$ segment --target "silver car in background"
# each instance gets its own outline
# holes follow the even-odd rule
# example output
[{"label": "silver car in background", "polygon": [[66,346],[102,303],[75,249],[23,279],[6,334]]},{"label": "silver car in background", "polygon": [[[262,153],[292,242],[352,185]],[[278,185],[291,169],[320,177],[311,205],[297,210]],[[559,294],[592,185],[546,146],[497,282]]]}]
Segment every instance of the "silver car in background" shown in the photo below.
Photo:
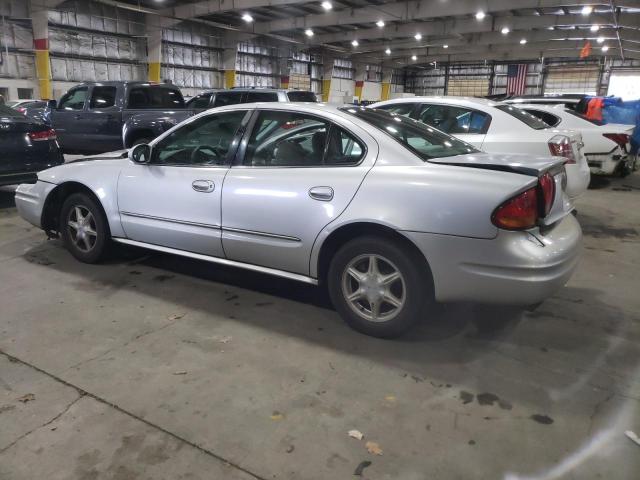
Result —
[{"label": "silver car in background", "polygon": [[565,191],[566,181],[563,159],[504,154],[486,154],[457,139],[411,119],[375,109],[324,105],[259,103],[235,105],[206,111],[172,128],[149,145],[139,145],[128,151],[64,165],[40,173],[37,184],[19,186],[15,201],[22,217],[53,235],[59,235],[70,252],[82,262],[99,262],[113,241],[327,286],[335,308],[354,329],[378,337],[399,336],[420,319],[429,318],[433,302],[467,301],[528,306],[549,297],[568,280],[577,263],[581,248],[581,231]]}]

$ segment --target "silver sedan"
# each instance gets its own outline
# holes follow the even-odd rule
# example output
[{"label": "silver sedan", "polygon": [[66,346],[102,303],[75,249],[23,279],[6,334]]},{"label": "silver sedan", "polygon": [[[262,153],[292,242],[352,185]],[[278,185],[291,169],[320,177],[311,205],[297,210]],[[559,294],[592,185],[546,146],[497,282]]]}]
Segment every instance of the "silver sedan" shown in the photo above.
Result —
[{"label": "silver sedan", "polygon": [[113,241],[327,286],[336,309],[355,330],[381,337],[394,337],[404,332],[418,320],[429,317],[434,302],[471,301],[483,303],[529,305],[541,302],[566,283],[576,265],[581,249],[581,231],[565,191],[566,179],[562,158],[484,153],[457,139],[408,118],[376,109],[304,104],[244,104],[210,110],[181,123],[147,145],[49,169],[39,174],[38,183],[19,186],[15,201],[22,217],[51,234],[60,236],[69,252],[81,262],[99,262]]}]

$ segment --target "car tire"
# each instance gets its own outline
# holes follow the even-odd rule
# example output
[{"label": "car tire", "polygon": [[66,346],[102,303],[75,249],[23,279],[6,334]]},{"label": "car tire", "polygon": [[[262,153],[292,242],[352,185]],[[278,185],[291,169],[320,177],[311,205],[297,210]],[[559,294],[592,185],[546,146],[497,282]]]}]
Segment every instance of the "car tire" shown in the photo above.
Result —
[{"label": "car tire", "polygon": [[60,212],[59,225],[59,231],[64,245],[69,252],[78,260],[85,263],[97,263],[105,257],[108,249],[110,238],[108,223],[101,207],[89,195],[82,193],[76,193],[69,196],[64,202]]},{"label": "car tire", "polygon": [[142,138],[135,139],[132,144],[131,147],[132,148],[138,145],[143,144],[149,144],[153,139],[146,137],[140,137]]},{"label": "car tire", "polygon": [[332,258],[328,272],[328,289],[333,305],[341,316],[351,327],[360,332],[371,336],[383,338],[395,338],[406,332],[422,318],[433,301],[433,287],[430,273],[423,259],[400,242],[383,237],[369,236],[354,239],[342,246]]}]

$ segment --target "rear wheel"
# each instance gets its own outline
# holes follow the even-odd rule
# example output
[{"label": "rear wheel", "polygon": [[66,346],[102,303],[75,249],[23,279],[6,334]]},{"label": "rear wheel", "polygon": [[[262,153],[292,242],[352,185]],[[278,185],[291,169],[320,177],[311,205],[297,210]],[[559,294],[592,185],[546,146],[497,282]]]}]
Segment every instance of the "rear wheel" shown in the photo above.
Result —
[{"label": "rear wheel", "polygon": [[430,278],[421,259],[416,259],[414,255],[398,242],[382,237],[363,237],[352,240],[338,250],[331,262],[328,274],[329,291],[334,307],[351,327],[365,334],[383,338],[391,338],[401,335],[409,329],[422,317],[430,303],[433,291]]},{"label": "rear wheel", "polygon": [[102,210],[91,197],[83,193],[76,193],[69,196],[65,201],[61,209],[59,231],[65,246],[76,259],[86,263],[97,263],[105,256],[109,240],[109,233],[107,221]]}]

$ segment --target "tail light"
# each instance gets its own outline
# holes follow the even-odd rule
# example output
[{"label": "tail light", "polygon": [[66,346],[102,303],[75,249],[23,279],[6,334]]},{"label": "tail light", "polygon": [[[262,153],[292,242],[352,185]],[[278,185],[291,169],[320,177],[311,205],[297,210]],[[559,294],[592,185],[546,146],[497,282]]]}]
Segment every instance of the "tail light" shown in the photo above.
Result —
[{"label": "tail light", "polygon": [[56,133],[54,129],[50,129],[36,132],[31,132],[28,134],[30,139],[33,141],[42,141],[55,140],[57,137]]},{"label": "tail light", "polygon": [[493,212],[492,219],[492,223],[499,228],[510,230],[525,230],[534,227],[537,223],[539,218],[543,218],[550,212],[555,196],[555,182],[553,177],[548,173],[546,173],[539,178],[538,184],[508,200],[501,205]]},{"label": "tail light", "polygon": [[626,151],[626,147],[629,142],[630,137],[628,134],[620,133],[604,133],[603,136],[615,142],[622,149]]},{"label": "tail light", "polygon": [[562,135],[557,135],[549,140],[548,145],[550,151],[553,156],[558,156],[566,158],[568,164],[575,164],[576,160],[572,146],[569,137]]}]

